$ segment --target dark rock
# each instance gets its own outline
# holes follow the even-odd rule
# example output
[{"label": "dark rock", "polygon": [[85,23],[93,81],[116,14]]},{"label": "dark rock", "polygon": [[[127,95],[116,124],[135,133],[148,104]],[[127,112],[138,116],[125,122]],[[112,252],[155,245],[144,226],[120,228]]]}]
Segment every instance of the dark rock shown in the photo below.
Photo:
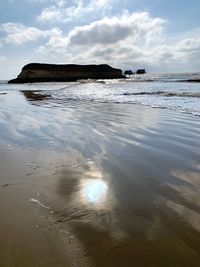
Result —
[{"label": "dark rock", "polygon": [[200,79],[187,79],[189,80],[185,80],[188,82],[200,82]]},{"label": "dark rock", "polygon": [[133,74],[132,70],[125,70],[124,74],[127,75],[132,75]]},{"label": "dark rock", "polygon": [[145,74],[146,73],[145,69],[138,69],[136,72],[136,74]]},{"label": "dark rock", "polygon": [[122,74],[122,70],[113,68],[110,66],[105,64],[97,65],[78,65],[72,64],[62,65],[48,64],[32,63],[23,67],[21,72],[16,79],[11,80],[7,83],[21,83],[44,82],[53,82],[76,81],[80,79],[105,79],[126,78]]}]

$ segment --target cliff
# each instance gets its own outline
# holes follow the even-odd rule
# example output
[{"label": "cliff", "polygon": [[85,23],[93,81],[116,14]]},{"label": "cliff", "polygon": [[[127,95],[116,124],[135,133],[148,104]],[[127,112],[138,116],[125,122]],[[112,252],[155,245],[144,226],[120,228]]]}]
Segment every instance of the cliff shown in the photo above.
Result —
[{"label": "cliff", "polygon": [[17,77],[17,78],[9,81],[8,83],[21,83],[44,82],[51,82],[55,81],[59,82],[68,81],[76,81],[80,79],[105,79],[126,78],[122,75],[122,71],[119,69],[113,68],[110,66],[105,64],[97,65],[80,65],[72,64],[62,65],[50,64],[30,63],[32,64],[25,65],[22,69],[21,73]]}]

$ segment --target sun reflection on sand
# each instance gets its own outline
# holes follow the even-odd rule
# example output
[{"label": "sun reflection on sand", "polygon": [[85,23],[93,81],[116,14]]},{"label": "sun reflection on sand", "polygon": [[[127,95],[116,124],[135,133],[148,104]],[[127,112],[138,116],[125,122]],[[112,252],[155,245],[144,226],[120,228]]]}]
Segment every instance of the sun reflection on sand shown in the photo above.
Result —
[{"label": "sun reflection on sand", "polygon": [[106,183],[102,180],[98,179],[99,180],[92,180],[88,179],[90,180],[84,181],[84,185],[82,189],[82,195],[85,201],[86,202],[90,204],[94,204],[105,201],[106,196],[108,187]]},{"label": "sun reflection on sand", "polygon": [[105,201],[107,197],[108,187],[107,183],[104,180],[101,172],[97,167],[94,162],[91,161],[89,162],[90,170],[84,173],[84,177],[81,181],[80,191],[81,195],[81,200],[82,200],[84,204],[92,206],[101,206]]}]

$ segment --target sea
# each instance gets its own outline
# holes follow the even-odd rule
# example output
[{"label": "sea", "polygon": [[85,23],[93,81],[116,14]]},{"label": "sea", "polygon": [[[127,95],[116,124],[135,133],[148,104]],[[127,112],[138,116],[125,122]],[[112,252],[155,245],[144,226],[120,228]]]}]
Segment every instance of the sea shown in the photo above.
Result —
[{"label": "sea", "polygon": [[3,94],[10,90],[25,91],[33,91],[35,96],[37,94],[48,97],[48,101],[91,101],[109,103],[109,102],[116,103],[122,103],[137,104],[146,106],[150,106],[154,108],[164,108],[181,112],[188,113],[200,116],[200,83],[194,81],[200,79],[200,73],[149,73],[151,74],[133,75],[125,79],[103,80],[94,80],[90,79],[86,80],[80,80],[76,82],[61,82],[22,84],[8,84],[7,81],[0,81],[0,94]]}]

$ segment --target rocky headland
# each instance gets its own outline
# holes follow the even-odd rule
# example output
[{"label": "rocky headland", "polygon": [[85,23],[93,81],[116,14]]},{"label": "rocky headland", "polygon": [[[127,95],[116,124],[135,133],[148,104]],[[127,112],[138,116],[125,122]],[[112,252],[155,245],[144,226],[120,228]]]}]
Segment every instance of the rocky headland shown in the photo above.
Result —
[{"label": "rocky headland", "polygon": [[13,79],[7,82],[10,83],[22,83],[45,82],[59,82],[76,81],[82,79],[107,79],[126,78],[122,74],[122,70],[114,68],[106,64],[94,65],[84,65],[68,64],[64,65],[48,64],[35,63],[31,63],[24,66],[21,72],[16,79]]}]

